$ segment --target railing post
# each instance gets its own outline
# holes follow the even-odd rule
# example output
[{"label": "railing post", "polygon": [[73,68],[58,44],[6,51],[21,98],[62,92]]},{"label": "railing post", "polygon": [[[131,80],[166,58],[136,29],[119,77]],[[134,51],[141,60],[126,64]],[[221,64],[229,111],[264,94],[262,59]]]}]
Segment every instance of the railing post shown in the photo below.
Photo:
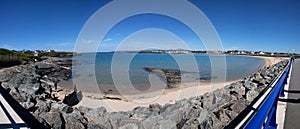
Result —
[{"label": "railing post", "polygon": [[282,85],[283,85],[280,91],[280,97],[284,97],[285,96],[284,91],[285,84],[287,84],[287,81],[290,73],[290,69],[293,61],[291,57],[288,68],[286,69],[285,74],[287,74],[284,79],[284,81]]},{"label": "railing post", "polygon": [[[289,76],[285,76],[284,79],[283,84],[282,82],[280,93],[280,97],[284,97],[285,96],[284,91],[285,84],[287,84],[287,77]],[[288,74],[287,71],[286,72],[285,70],[283,75]]]},{"label": "railing post", "polygon": [[280,93],[280,97],[284,97],[285,96],[284,91],[285,84],[287,84],[287,75],[285,75],[289,73],[286,71],[284,71],[283,78],[284,76],[283,80],[284,79],[282,84],[279,86],[281,87],[280,91],[279,95]]},{"label": "railing post", "polygon": [[272,106],[270,114],[268,115],[268,119],[265,126],[264,125],[264,129],[277,129],[278,124],[277,124],[276,120],[277,114],[277,110],[278,100],[279,96],[277,96],[275,101],[273,105]]}]

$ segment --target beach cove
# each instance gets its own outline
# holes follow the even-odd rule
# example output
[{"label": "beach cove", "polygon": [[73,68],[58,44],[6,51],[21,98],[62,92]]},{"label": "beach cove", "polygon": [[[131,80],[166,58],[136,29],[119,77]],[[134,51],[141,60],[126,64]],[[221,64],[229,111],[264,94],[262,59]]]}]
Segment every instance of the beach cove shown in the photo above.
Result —
[{"label": "beach cove", "polygon": [[[156,104],[164,105],[170,103],[170,104],[174,103],[179,100],[202,95],[209,92],[222,88],[227,85],[243,80],[244,77],[240,77],[239,79],[227,81],[222,83],[211,83],[205,82],[195,83],[191,82],[183,84],[176,88],[166,89],[162,91],[151,92],[146,94],[131,95],[127,95],[123,96],[116,94],[104,94],[83,92],[84,96],[82,100],[77,106],[83,106],[91,108],[105,107],[109,112],[116,111],[126,111],[131,110],[139,106],[148,106],[149,104],[153,104],[158,103]],[[251,56],[248,57],[255,58],[259,58],[264,60],[265,62],[261,68],[268,67],[277,63],[285,59],[286,58],[276,57]]]},{"label": "beach cove", "polygon": [[[181,87],[168,90],[156,97],[159,94],[153,94],[149,96],[138,97],[131,100],[117,99],[119,97],[109,96],[105,98],[92,98],[83,93],[59,87],[55,90],[55,83],[58,80],[65,80],[70,77],[72,62],[59,58],[47,58],[38,62],[31,62],[27,64],[1,69],[0,74],[0,81],[2,94],[8,94],[12,96],[13,100],[8,100],[13,107],[19,105],[22,110],[21,114],[31,113],[32,118],[26,118],[27,123],[34,123],[36,127],[58,128],[64,126],[68,128],[92,128],[96,127],[103,128],[123,128],[127,127],[134,128],[183,128],[187,127],[216,128],[222,128],[226,126],[257,97],[260,92],[285,68],[287,61],[283,61],[279,58],[275,60],[276,64],[262,68],[256,72],[238,81],[228,85],[223,84],[219,85],[212,85],[215,87],[207,88],[210,86],[192,86],[180,89]],[[57,91],[58,96],[50,94],[51,89]],[[84,105],[83,102],[89,102]],[[196,117],[200,117],[195,121],[195,119]],[[59,97],[63,97],[62,101]],[[88,99],[93,101],[86,101]]]}]

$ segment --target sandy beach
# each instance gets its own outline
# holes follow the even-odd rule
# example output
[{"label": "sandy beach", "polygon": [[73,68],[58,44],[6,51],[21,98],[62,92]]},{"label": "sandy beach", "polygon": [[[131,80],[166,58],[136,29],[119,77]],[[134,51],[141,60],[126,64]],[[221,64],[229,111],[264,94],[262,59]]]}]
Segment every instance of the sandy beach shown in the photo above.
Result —
[{"label": "sandy beach", "polygon": [[[220,83],[203,83],[197,84],[193,83],[176,88],[172,89],[166,89],[140,95],[106,95],[94,93],[83,93],[84,96],[82,100],[77,106],[82,106],[91,108],[104,107],[110,112],[119,111],[126,111],[134,109],[135,107],[142,106],[146,106],[146,108],[149,104],[153,104],[157,103],[163,105],[169,103],[171,104],[176,102],[177,101],[182,99],[186,99],[195,96],[199,96],[223,87],[232,83],[239,81],[240,79],[237,80]],[[272,57],[252,56],[255,58],[261,58],[265,60],[266,62],[264,66],[262,67],[267,67],[273,64],[275,64],[285,59],[286,58]]]}]

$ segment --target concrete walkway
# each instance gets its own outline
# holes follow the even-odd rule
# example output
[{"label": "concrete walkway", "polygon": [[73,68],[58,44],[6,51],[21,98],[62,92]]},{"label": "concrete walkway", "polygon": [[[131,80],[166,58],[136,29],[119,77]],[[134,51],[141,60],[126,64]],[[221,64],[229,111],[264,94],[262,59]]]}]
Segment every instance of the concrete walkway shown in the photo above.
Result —
[{"label": "concrete walkway", "polygon": [[0,93],[0,128],[8,128],[17,129],[24,128],[24,129],[28,128],[28,126],[17,114],[13,109],[7,102]]},{"label": "concrete walkway", "polygon": [[289,90],[285,92],[288,92],[288,99],[284,100],[281,100],[287,102],[287,109],[285,117],[285,121],[284,128],[287,129],[299,129],[300,127],[300,59],[296,59],[294,62],[293,66],[293,70],[292,70],[290,83]]}]

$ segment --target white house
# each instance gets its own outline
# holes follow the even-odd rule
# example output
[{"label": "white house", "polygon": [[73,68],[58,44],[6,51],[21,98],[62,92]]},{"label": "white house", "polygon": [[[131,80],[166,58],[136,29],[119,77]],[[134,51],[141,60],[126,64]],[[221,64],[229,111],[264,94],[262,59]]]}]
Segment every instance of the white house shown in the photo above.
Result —
[{"label": "white house", "polygon": [[259,52],[260,55],[265,55],[265,53],[263,52]]}]

